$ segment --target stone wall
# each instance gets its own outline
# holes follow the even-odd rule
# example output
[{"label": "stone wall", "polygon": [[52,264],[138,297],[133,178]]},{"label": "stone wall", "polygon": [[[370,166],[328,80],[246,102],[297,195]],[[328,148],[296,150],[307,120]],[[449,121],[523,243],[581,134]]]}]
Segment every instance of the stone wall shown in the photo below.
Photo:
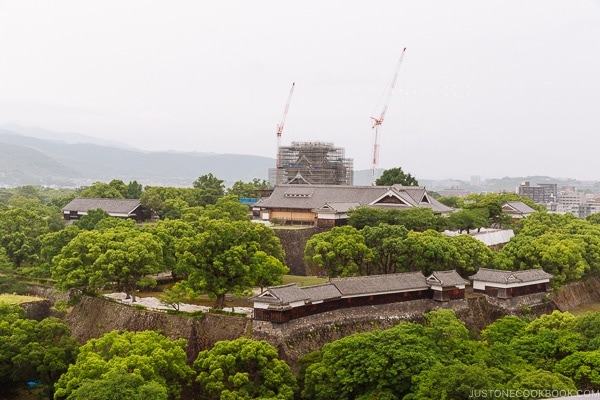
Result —
[{"label": "stone wall", "polygon": [[577,282],[570,283],[559,289],[554,290],[549,297],[557,306],[558,310],[565,311],[570,310],[585,304],[591,303],[600,302],[600,276],[589,276]]},{"label": "stone wall", "polygon": [[40,321],[52,315],[51,312],[52,301],[45,299],[44,300],[40,300],[23,303],[19,304],[21,308],[25,310],[27,314],[27,318],[35,320]]},{"label": "stone wall", "polygon": [[[298,357],[319,349],[325,344],[355,333],[389,328],[403,321],[420,322],[424,313],[438,309],[451,308],[470,330],[478,332],[497,319],[507,315],[524,315],[537,316],[549,313],[556,309],[565,311],[586,303],[600,301],[600,277],[588,277],[584,280],[573,283],[551,293],[539,293],[508,299],[498,299],[482,295],[446,302],[439,302],[429,299],[390,304],[360,307],[327,312],[280,324],[253,320],[243,317],[214,314],[203,314],[197,317],[170,314],[145,310],[97,297],[81,296],[79,303],[63,318],[80,344],[114,330],[129,331],[158,330],[172,339],[184,338],[188,340],[187,354],[190,360],[194,359],[200,351],[210,349],[218,340],[229,340],[241,337],[249,337],[259,340],[266,340],[278,348],[281,357],[296,369]],[[50,300],[26,307],[36,311],[27,311],[37,319],[50,312]],[[62,296],[49,289],[37,291],[36,295],[57,298]]]},{"label": "stone wall", "polygon": [[145,310],[97,297],[82,296],[80,300],[65,317],[65,322],[69,327],[73,335],[81,344],[92,338],[97,338],[108,332],[115,330],[124,331],[133,331],[156,330],[173,339],[186,338],[188,342],[187,353],[189,360],[194,360],[199,352],[211,348],[218,340],[230,340],[241,337],[251,337],[251,320],[247,318],[207,313],[197,317],[183,316]]},{"label": "stone wall", "polygon": [[290,274],[304,276],[306,275],[306,266],[304,260],[304,250],[307,242],[313,235],[324,231],[325,230],[314,227],[309,228],[293,229],[274,229],[275,235],[280,239],[285,253],[285,260],[286,264],[290,269]]},{"label": "stone wall", "polygon": [[352,334],[389,328],[401,322],[420,322],[424,313],[441,309],[452,309],[471,331],[478,332],[497,319],[507,315],[540,315],[551,311],[555,308],[552,302],[543,300],[544,294],[536,294],[521,302],[495,299],[488,300],[487,296],[478,296],[473,298],[440,302],[429,299],[425,299],[406,302],[346,309],[323,313],[280,324],[275,324],[263,321],[253,321],[252,337],[257,340],[266,340],[278,348],[280,357],[290,364],[293,368],[297,368],[297,360],[301,356],[320,349],[323,345]]}]

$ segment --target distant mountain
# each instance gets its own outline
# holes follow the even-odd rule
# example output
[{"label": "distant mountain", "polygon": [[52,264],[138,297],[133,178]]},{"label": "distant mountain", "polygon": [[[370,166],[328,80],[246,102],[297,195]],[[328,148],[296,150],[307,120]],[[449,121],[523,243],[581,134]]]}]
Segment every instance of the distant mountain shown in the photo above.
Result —
[{"label": "distant mountain", "polygon": [[69,132],[57,132],[35,127],[24,127],[19,125],[8,123],[0,124],[0,130],[10,131],[10,132],[40,139],[65,142],[70,144],[79,143],[87,143],[119,148],[134,150],[137,150],[135,148],[124,143],[102,139],[87,135]]},{"label": "distant mountain", "polygon": [[[77,187],[89,185],[97,181],[108,182],[113,179],[121,179],[126,183],[135,180],[144,185],[188,187],[200,176],[211,173],[229,186],[240,180],[246,182],[256,179],[268,179],[268,170],[276,165],[273,158],[249,155],[182,152],[147,152],[127,147],[118,143],[111,144],[85,135],[58,133],[35,128],[18,128],[24,130],[18,132],[0,129],[0,186],[42,185],[66,187]],[[544,183],[557,183],[559,187],[573,187],[592,192],[600,192],[600,182],[583,182],[572,179],[563,179],[544,176],[529,177],[509,177],[472,182],[456,180],[430,180],[420,177],[418,182],[432,191],[459,187],[469,192],[514,192],[521,182],[528,181],[533,185]],[[371,170],[355,170],[354,175],[354,185],[371,185]],[[384,171],[380,169],[376,172],[378,176]],[[88,143],[88,139],[97,143]]]},{"label": "distant mountain", "polygon": [[190,186],[199,176],[211,173],[229,185],[238,180],[249,181],[255,178],[268,179],[268,169],[275,165],[275,160],[267,157],[246,155],[178,152],[146,152],[87,143],[69,143],[63,140],[40,139],[0,129],[0,186],[14,186],[32,184],[40,185],[77,186],[88,185],[96,181],[108,182],[113,179],[120,179],[127,183],[133,179],[145,185]]}]

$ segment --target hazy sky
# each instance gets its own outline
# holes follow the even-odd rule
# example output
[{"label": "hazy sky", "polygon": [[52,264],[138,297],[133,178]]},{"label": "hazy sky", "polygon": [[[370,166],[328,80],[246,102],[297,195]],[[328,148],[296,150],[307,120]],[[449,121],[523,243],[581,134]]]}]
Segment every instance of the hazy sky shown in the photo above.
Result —
[{"label": "hazy sky", "polygon": [[468,179],[472,174],[487,178],[534,175],[600,180],[600,0],[509,0],[269,1],[138,0],[98,1],[0,0],[0,122],[67,132],[75,132],[126,143],[142,149],[251,154],[276,157],[276,132],[292,82],[296,83],[281,142],[286,145],[293,141],[325,141],[346,149],[346,156],[354,159],[355,169],[370,169],[373,140],[370,117],[381,113],[381,101],[404,46],[407,50],[380,134],[380,168],[400,167],[420,179]]}]

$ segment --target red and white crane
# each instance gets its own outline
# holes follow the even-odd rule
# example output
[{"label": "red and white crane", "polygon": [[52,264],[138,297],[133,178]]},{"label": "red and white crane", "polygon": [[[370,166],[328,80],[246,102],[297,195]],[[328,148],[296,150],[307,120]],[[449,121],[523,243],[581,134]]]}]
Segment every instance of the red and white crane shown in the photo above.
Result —
[{"label": "red and white crane", "polygon": [[379,117],[370,117],[373,121],[372,129],[375,129],[372,161],[371,184],[375,186],[375,174],[378,163],[379,153],[379,145],[378,140],[379,132],[379,128],[383,123],[390,99],[394,91],[401,64],[402,64],[406,48],[406,46],[402,51],[402,52],[395,68],[392,80],[386,91],[383,103]]},{"label": "red and white crane", "polygon": [[280,175],[282,166],[281,163],[281,156],[280,152],[281,144],[281,138],[285,122],[289,108],[291,100],[294,90],[295,86],[295,82],[293,82],[290,90],[282,117],[280,122],[277,126],[277,143],[276,166],[276,178],[275,185],[280,184]]}]

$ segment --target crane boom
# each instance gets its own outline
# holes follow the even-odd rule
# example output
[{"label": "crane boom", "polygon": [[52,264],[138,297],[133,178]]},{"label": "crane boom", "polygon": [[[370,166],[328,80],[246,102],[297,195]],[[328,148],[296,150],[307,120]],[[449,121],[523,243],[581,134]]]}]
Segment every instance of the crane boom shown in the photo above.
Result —
[{"label": "crane boom", "polygon": [[379,145],[378,140],[379,132],[379,128],[383,123],[390,99],[395,89],[396,83],[403,60],[406,49],[406,46],[402,51],[395,68],[393,77],[389,86],[387,89],[383,105],[379,117],[370,117],[373,120],[372,129],[375,129],[373,151],[371,177],[372,181],[372,185],[375,185],[375,172],[378,164],[379,152]]},{"label": "crane boom", "polygon": [[276,131],[277,139],[277,143],[276,166],[276,180],[275,184],[280,184],[281,160],[280,152],[281,144],[281,138],[285,122],[289,108],[291,100],[294,90],[295,86],[295,82],[293,82],[291,87],[289,93],[287,100],[282,117],[280,122],[277,126],[277,133]]}]

